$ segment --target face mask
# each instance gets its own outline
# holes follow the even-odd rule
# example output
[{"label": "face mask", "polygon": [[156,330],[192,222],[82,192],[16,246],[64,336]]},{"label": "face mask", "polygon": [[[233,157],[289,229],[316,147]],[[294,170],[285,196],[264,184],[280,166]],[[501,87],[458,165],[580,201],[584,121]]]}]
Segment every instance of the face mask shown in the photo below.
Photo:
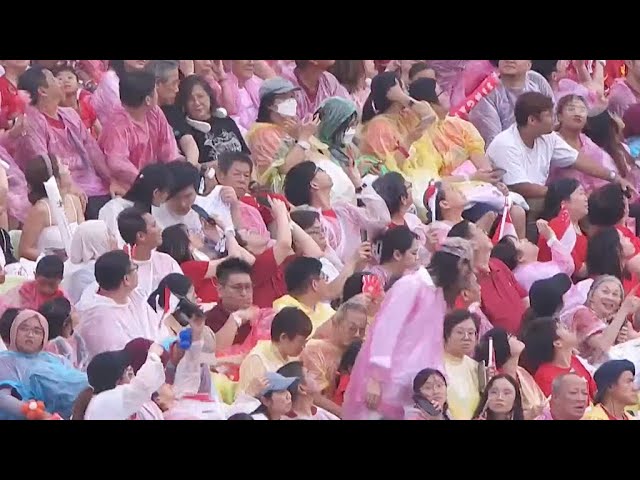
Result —
[{"label": "face mask", "polygon": [[278,113],[284,116],[291,117],[295,117],[297,113],[297,101],[294,99],[288,99],[277,105],[276,109],[277,113]]},{"label": "face mask", "polygon": [[192,119],[188,117],[186,117],[186,123],[193,128],[198,131],[202,133],[209,133],[211,129],[211,125],[207,122],[200,121]]},{"label": "face mask", "polygon": [[345,132],[344,137],[344,144],[348,144],[352,143],[356,133],[356,131],[354,128],[350,128]]}]

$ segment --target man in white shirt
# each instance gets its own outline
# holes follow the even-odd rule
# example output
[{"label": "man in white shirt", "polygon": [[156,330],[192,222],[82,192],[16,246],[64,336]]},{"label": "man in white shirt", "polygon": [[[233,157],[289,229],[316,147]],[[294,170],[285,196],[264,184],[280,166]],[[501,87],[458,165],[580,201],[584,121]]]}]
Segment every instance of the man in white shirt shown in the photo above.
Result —
[{"label": "man in white shirt", "polygon": [[586,174],[599,178],[620,183],[622,187],[633,190],[633,186],[615,172],[602,167],[590,158],[571,147],[553,130],[553,100],[549,97],[537,92],[522,93],[515,104],[515,115],[516,123],[496,136],[487,149],[487,155],[497,168],[505,170],[503,181],[509,188],[525,197],[534,213],[538,210],[547,191],[546,185],[551,165],[559,167],[572,167]]}]

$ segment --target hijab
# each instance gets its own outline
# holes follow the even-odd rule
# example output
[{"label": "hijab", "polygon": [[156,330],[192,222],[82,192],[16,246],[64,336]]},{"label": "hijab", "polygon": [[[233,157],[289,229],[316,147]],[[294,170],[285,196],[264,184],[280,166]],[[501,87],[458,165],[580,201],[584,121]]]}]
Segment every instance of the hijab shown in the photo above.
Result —
[{"label": "hijab", "polygon": [[37,318],[44,332],[42,345],[40,347],[40,352],[48,342],[49,334],[49,328],[48,323],[45,317],[36,311],[27,309],[21,311],[15,318],[10,329],[10,340],[9,351],[19,352],[18,351],[16,343],[17,332],[21,324],[34,317]]}]

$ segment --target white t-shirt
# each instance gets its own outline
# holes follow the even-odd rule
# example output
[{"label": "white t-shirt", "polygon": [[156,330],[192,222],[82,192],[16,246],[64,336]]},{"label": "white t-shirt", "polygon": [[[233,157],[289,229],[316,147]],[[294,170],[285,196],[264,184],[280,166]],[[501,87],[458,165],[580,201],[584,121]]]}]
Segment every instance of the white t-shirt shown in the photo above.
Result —
[{"label": "white t-shirt", "polygon": [[159,226],[163,229],[179,224],[184,224],[187,228],[189,234],[199,234],[203,232],[202,224],[198,215],[195,211],[191,210],[184,216],[174,214],[170,211],[165,203],[158,207],[152,207],[152,214]]},{"label": "white t-shirt", "polygon": [[546,185],[551,165],[558,167],[569,167],[574,164],[578,156],[578,151],[573,148],[555,132],[540,137],[535,140],[533,148],[526,147],[515,124],[497,135],[487,149],[487,156],[492,160],[496,167],[506,171],[502,181],[507,185],[512,185],[520,183],[531,183],[541,185]]}]

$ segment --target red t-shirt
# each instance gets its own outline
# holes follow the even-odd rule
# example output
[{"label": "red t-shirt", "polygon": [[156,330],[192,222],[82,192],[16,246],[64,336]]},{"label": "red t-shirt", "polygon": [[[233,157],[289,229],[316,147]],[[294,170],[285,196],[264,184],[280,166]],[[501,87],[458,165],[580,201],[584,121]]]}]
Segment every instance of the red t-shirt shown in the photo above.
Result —
[{"label": "red t-shirt", "polygon": [[[274,220],[270,209],[263,205],[258,202],[254,196],[246,195],[240,198],[242,202],[255,208],[258,210],[266,226],[268,227],[270,223]],[[282,195],[269,193],[265,196],[282,200],[287,206],[288,204],[286,198]]]},{"label": "red t-shirt", "polygon": [[218,302],[219,298],[215,279],[211,278],[205,278],[210,263],[206,261],[197,261],[193,260],[184,262],[181,264],[181,268],[185,276],[187,276],[193,283],[196,295],[203,303],[209,303]]},{"label": "red t-shirt", "polygon": [[18,89],[3,75],[0,79],[0,95],[1,99],[0,108],[0,129],[8,129],[10,125],[10,121],[14,119],[20,112],[20,103],[18,97]]},{"label": "red t-shirt", "polygon": [[252,268],[253,294],[254,304],[260,308],[271,308],[274,301],[287,293],[287,290],[284,278],[284,272],[288,264],[296,255],[288,256],[280,266],[277,265],[274,255],[273,248],[269,248],[264,252],[256,257],[255,263]]},{"label": "red t-shirt", "polygon": [[519,284],[511,271],[503,262],[495,258],[491,258],[489,262],[489,274],[480,275],[478,279],[481,289],[481,308],[489,321],[494,327],[500,327],[512,334],[517,334],[520,327],[525,309],[522,298],[526,298],[527,293]]},{"label": "red t-shirt", "polygon": [[90,103],[91,94],[85,90],[82,90],[79,95],[78,104],[79,108],[78,112],[84,124],[87,129],[91,129],[96,121],[97,117],[96,111]]},{"label": "red t-shirt", "polygon": [[55,119],[47,115],[44,115],[45,118],[47,122],[51,127],[59,129],[64,129],[65,125],[63,121],[59,118]]},{"label": "red t-shirt", "polygon": [[546,363],[540,366],[533,377],[547,398],[552,394],[552,383],[554,379],[560,375],[568,373],[574,373],[587,380],[590,398],[593,402],[597,389],[596,384],[591,375],[588,371],[576,356],[572,356],[570,368],[563,368],[556,366],[551,363]]},{"label": "red t-shirt", "polygon": [[[230,313],[223,308],[221,304],[218,304],[206,314],[205,324],[216,333],[223,327],[229,318]],[[233,341],[234,345],[243,343],[251,332],[251,326],[248,322],[238,328],[236,335]]]}]

